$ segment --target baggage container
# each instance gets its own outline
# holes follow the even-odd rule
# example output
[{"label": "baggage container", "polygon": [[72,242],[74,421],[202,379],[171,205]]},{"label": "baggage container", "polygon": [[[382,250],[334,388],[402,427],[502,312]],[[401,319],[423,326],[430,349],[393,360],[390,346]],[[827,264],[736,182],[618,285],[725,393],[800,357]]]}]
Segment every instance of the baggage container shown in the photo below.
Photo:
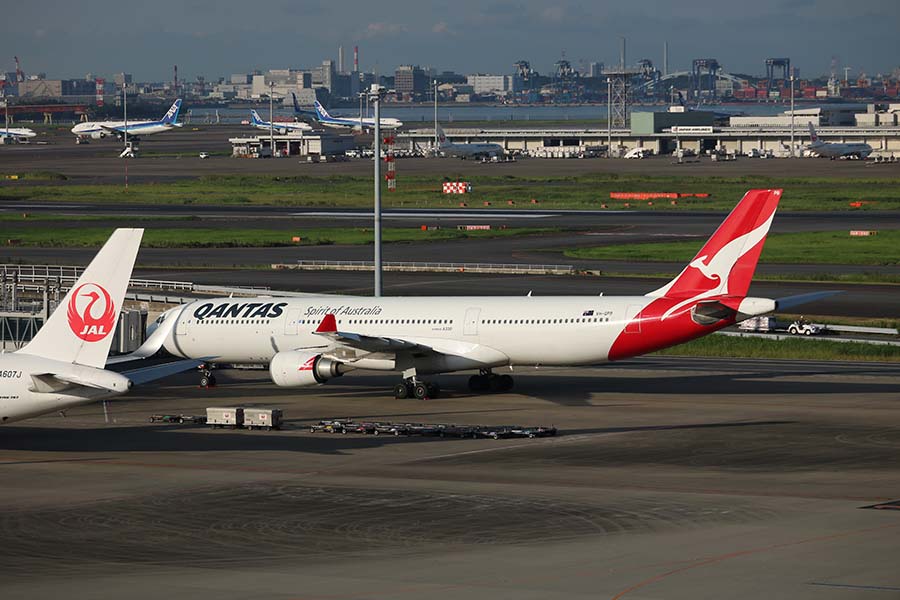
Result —
[{"label": "baggage container", "polygon": [[243,424],[245,428],[252,429],[256,428],[263,429],[281,429],[283,412],[279,409],[245,408],[243,415]]},{"label": "baggage container", "polygon": [[214,428],[228,427],[234,429],[242,426],[244,415],[244,409],[239,407],[221,408],[215,407],[213,408],[207,408],[207,424]]}]

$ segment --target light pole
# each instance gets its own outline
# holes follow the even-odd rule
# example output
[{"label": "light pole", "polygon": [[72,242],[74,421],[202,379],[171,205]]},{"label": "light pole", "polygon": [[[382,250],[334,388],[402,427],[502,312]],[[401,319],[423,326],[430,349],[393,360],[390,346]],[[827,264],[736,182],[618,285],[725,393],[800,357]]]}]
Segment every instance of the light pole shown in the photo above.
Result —
[{"label": "light pole", "polygon": [[795,125],[794,102],[795,95],[794,92],[794,85],[795,77],[794,76],[793,69],[790,77],[791,91],[791,114],[790,137],[790,157],[795,157]]},{"label": "light pole", "polygon": [[128,146],[128,132],[127,109],[127,84],[123,82],[123,113],[124,123],[123,138],[126,150],[127,150]]},{"label": "light pole", "polygon": [[438,81],[433,79],[434,101],[434,148],[433,146],[434,155],[437,156],[438,152],[439,145],[438,132]]},{"label": "light pole", "polygon": [[6,135],[7,141],[9,138],[9,124],[8,107],[8,103],[9,103],[8,99],[4,98],[3,100],[3,104],[5,111],[5,121]]},{"label": "light pole", "polygon": [[607,119],[607,158],[612,158],[611,132],[611,110],[612,106],[611,93],[611,78],[607,77],[608,106]]},{"label": "light pole", "polygon": [[274,118],[273,105],[274,85],[275,85],[274,81],[269,83],[270,91],[269,97],[270,111],[269,119],[270,127],[270,145],[271,157],[274,158],[275,157],[274,134]]},{"label": "light pole", "polygon": [[384,88],[377,84],[372,84],[368,96],[374,105],[374,142],[373,146],[374,156],[374,291],[373,296],[382,297],[382,264],[381,247],[382,243],[381,220],[381,137],[380,114],[380,101],[384,94]]}]

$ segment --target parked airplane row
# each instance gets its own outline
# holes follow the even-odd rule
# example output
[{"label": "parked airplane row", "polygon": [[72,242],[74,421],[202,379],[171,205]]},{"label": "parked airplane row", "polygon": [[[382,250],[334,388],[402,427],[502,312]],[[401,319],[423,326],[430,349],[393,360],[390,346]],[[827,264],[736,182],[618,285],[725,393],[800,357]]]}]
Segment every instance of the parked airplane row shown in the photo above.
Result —
[{"label": "parked airplane row", "polygon": [[[311,296],[300,298],[259,297],[247,299],[223,298],[199,300],[167,311],[148,330],[149,338],[135,353],[114,361],[106,361],[114,329],[143,230],[116,230],[34,339],[24,349],[0,357],[0,423],[6,423],[127,392],[131,386],[203,364],[268,364],[272,381],[281,387],[312,387],[356,369],[401,373],[393,392],[397,398],[438,396],[438,387],[421,376],[474,369],[469,385],[473,391],[506,391],[514,385],[511,375],[493,373],[496,368],[591,365],[638,356],[704,336],[743,320],[805,303],[832,294],[824,292],[774,299],[747,296],[749,285],[783,191],[779,190],[750,190],[687,266],[668,284],[643,296],[499,297],[397,297]],[[126,362],[157,354],[162,349],[182,360],[159,367],[114,373],[103,367],[110,362]]]}]

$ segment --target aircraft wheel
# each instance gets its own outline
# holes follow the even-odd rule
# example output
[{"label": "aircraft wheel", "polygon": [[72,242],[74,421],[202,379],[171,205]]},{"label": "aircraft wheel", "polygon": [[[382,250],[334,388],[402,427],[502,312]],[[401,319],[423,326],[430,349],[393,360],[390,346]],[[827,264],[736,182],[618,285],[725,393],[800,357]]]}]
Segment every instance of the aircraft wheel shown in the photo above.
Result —
[{"label": "aircraft wheel", "polygon": [[505,374],[498,377],[499,381],[499,391],[503,392],[507,392],[513,389],[514,383],[514,379],[509,375]]},{"label": "aircraft wheel", "polygon": [[428,397],[433,398],[438,398],[440,393],[440,388],[435,382],[426,384],[428,391]]},{"label": "aircraft wheel", "polygon": [[414,384],[413,390],[413,394],[416,399],[423,400],[429,397],[429,390],[427,385],[421,382]]},{"label": "aircraft wheel", "polygon": [[395,385],[394,390],[394,394],[396,399],[405,399],[410,396],[410,392],[409,388],[405,382],[402,382]]},{"label": "aircraft wheel", "polygon": [[468,384],[469,388],[472,392],[483,392],[488,391],[489,387],[489,381],[488,376],[482,375],[474,375],[470,377]]},{"label": "aircraft wheel", "polygon": [[200,379],[199,383],[200,387],[205,388],[211,387],[210,386],[210,376],[203,375]]}]

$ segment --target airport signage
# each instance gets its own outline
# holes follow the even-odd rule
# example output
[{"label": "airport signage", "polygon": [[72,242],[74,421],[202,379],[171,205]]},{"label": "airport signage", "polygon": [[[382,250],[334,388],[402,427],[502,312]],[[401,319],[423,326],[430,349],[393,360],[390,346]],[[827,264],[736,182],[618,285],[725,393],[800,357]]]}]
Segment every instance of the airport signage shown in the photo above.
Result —
[{"label": "airport signage", "polygon": [[670,128],[672,133],[683,134],[709,134],[713,133],[713,126],[674,126]]}]

